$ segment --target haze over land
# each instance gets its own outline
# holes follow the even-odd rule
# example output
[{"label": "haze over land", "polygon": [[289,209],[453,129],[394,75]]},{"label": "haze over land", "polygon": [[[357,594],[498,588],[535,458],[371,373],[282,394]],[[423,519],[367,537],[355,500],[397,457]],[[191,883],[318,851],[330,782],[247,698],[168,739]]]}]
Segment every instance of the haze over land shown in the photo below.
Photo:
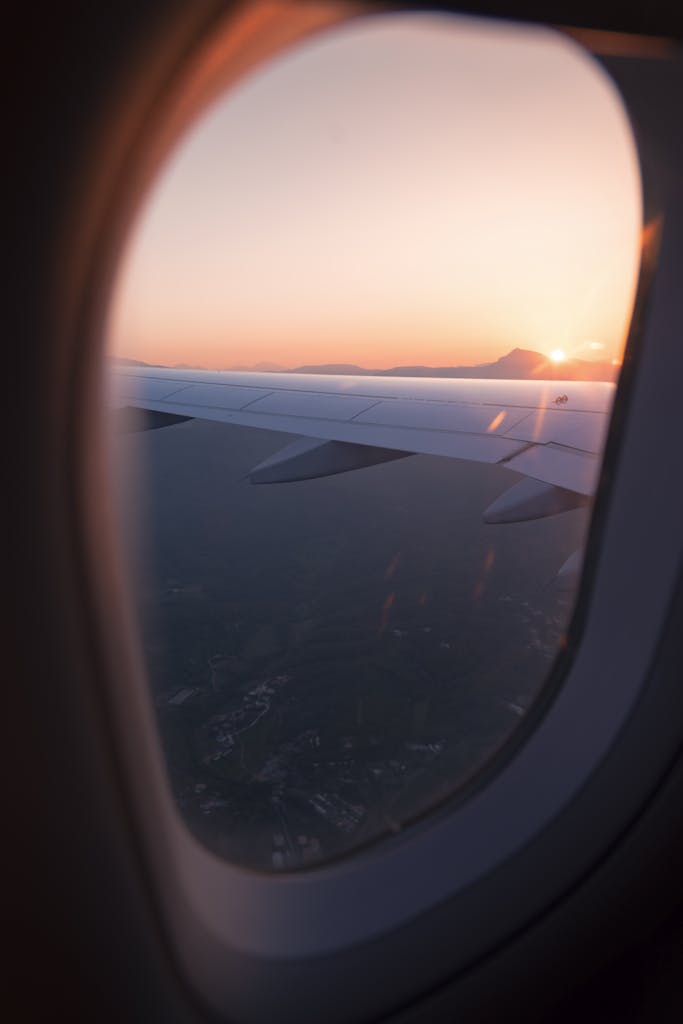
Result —
[{"label": "haze over land", "polygon": [[518,477],[502,467],[421,456],[312,481],[255,488],[244,479],[250,468],[290,441],[291,436],[191,419],[182,425],[118,437],[123,468],[143,487],[121,492],[128,531],[149,681],[174,796],[187,823],[204,842],[229,859],[263,870],[291,869],[333,858],[400,828],[469,781],[519,725],[543,685],[564,640],[573,598],[552,585],[559,567],[581,544],[587,522],[586,508],[543,520],[496,527],[482,523],[482,511]]}]

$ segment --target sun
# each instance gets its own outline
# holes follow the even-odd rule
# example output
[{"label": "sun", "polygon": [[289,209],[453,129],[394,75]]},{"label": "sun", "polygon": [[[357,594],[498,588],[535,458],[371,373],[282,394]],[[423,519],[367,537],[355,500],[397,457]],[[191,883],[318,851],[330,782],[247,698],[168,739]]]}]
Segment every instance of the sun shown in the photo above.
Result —
[{"label": "sun", "polygon": [[557,363],[561,363],[566,361],[567,357],[563,349],[559,348],[555,348],[550,353],[550,358],[552,362]]}]

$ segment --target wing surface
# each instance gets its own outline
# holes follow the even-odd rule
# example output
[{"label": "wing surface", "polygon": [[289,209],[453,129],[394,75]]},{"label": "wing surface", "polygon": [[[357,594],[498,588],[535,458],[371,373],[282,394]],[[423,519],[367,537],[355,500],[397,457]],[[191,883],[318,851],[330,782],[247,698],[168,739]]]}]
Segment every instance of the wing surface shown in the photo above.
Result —
[{"label": "wing surface", "polygon": [[[503,465],[552,488],[588,499],[595,492],[602,448],[614,394],[614,384],[594,382],[377,377],[223,371],[196,371],[126,366],[112,371],[113,405],[143,410],[166,418],[198,418],[295,434],[314,441],[299,441],[252,472],[252,479],[261,482],[319,476],[414,453],[422,453]],[[517,501],[532,507],[540,492],[538,488],[517,493]],[[308,465],[307,471],[288,476],[277,466]],[[500,507],[497,521],[505,521],[505,507]]]}]

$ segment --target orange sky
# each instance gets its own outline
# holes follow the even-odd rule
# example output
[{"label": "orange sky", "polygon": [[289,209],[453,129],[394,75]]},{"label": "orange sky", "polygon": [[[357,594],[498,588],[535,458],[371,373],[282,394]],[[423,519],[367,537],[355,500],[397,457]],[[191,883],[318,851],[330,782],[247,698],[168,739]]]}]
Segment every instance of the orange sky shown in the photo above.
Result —
[{"label": "orange sky", "polygon": [[409,363],[436,365],[486,362],[516,346],[602,359],[620,357],[633,301],[641,224],[640,180],[631,132],[618,96],[603,72],[570,41],[554,32],[438,15],[393,15],[359,20],[308,40],[254,73],[211,107],[177,146],[133,231],[112,304],[109,336],[111,354],[169,364],[181,362],[219,368],[270,360],[289,368],[304,363],[349,362],[376,368]]}]

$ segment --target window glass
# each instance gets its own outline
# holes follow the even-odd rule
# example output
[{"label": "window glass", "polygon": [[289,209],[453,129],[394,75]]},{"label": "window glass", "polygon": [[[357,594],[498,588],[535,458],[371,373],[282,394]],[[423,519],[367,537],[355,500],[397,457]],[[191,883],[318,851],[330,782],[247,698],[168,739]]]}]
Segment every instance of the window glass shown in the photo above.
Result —
[{"label": "window glass", "polygon": [[[315,865],[400,829],[460,790],[509,740],[540,692],[566,641],[613,390],[629,326],[638,272],[642,214],[639,171],[630,126],[615,89],[596,63],[559,32],[441,15],[396,14],[361,18],[290,48],[214,102],[178,143],[138,219],[121,268],[108,323],[119,490],[150,687],[175,800],[190,829],[213,849],[238,863],[273,872]],[[289,448],[281,482],[255,487],[249,472],[303,436],[309,444],[336,443],[311,455]]]}]

